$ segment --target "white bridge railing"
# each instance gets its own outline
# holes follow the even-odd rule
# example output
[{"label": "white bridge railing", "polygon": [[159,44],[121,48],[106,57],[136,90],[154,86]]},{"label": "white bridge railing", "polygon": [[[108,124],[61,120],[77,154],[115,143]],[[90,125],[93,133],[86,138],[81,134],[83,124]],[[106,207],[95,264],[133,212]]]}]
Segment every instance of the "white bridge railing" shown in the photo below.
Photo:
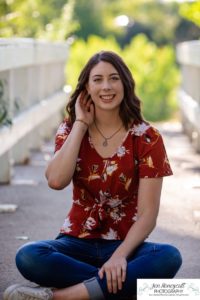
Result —
[{"label": "white bridge railing", "polygon": [[42,145],[42,140],[51,136],[53,131],[63,117],[64,108],[66,104],[68,95],[64,92],[65,78],[64,71],[69,49],[68,43],[56,43],[39,41],[32,39],[0,39],[0,82],[1,86],[0,105],[1,112],[4,105],[8,112],[8,118],[12,120],[12,125],[10,126],[0,124],[0,183],[5,183],[10,181],[11,177],[12,163],[25,163],[29,157],[31,149],[37,149]]},{"label": "white bridge railing", "polygon": [[191,41],[182,43],[177,46],[177,59],[181,66],[182,79],[182,83],[179,92],[179,98],[182,120],[182,124],[183,128],[186,133],[190,138],[193,144],[196,151],[200,153],[200,41]]}]

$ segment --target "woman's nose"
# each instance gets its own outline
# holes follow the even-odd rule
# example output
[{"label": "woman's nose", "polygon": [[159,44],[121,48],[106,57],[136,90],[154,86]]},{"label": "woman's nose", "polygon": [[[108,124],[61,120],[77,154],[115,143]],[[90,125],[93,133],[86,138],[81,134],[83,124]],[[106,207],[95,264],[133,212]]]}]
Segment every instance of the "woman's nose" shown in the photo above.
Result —
[{"label": "woman's nose", "polygon": [[104,80],[102,85],[102,89],[105,90],[110,90],[111,88],[111,86],[109,82],[110,81]]}]

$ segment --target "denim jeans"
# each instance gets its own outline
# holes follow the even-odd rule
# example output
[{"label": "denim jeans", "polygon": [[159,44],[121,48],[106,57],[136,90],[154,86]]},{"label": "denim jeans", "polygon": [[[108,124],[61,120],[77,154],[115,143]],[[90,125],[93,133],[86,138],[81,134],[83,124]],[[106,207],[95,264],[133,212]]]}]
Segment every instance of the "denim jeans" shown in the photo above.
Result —
[{"label": "denim jeans", "polygon": [[118,299],[136,294],[136,282],[137,278],[173,278],[177,272],[181,265],[182,261],[180,253],[175,247],[167,244],[163,244],[144,242],[136,248],[127,261],[127,270],[126,279],[121,290],[117,294],[109,293],[107,289],[106,276],[100,279],[98,275],[99,268],[110,258],[112,254],[122,241],[116,240],[86,239],[82,239],[61,234],[54,240],[50,240],[27,243],[18,250],[16,257],[16,264],[20,272],[25,278],[42,286],[61,288],[70,286],[95,278],[102,292],[102,299]]}]

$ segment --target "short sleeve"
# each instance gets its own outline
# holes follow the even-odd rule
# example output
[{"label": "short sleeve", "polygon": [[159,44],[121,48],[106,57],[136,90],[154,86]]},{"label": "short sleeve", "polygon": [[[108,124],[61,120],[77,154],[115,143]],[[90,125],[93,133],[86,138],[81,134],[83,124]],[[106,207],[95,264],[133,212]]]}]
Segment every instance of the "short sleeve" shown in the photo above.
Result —
[{"label": "short sleeve", "polygon": [[56,131],[55,142],[55,146],[54,153],[59,150],[60,150],[62,146],[67,138],[71,130],[71,125],[67,119],[64,119],[64,120],[60,125],[58,128],[57,133]]},{"label": "short sleeve", "polygon": [[157,129],[151,126],[149,126],[147,130],[138,138],[138,148],[139,178],[154,178],[168,176],[173,174],[170,165],[165,148],[163,141],[163,139],[161,135]]}]

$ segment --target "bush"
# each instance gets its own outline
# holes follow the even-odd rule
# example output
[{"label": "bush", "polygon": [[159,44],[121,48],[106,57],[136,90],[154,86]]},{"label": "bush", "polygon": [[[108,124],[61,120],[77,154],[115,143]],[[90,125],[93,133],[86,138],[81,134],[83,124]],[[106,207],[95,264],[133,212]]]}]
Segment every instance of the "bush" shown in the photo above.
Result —
[{"label": "bush", "polygon": [[147,39],[144,35],[139,35],[130,41],[132,42],[122,50],[117,43],[114,38],[103,39],[92,35],[86,42],[82,40],[78,40],[72,45],[66,69],[67,73],[67,80],[74,90],[76,85],[79,73],[89,58],[95,53],[102,50],[111,50],[121,55],[129,67],[136,82],[136,91],[143,104],[143,113],[145,118],[150,121],[157,121],[169,118],[176,109],[176,89],[179,82],[179,73],[175,61],[174,49],[170,46],[158,47]]},{"label": "bush", "polygon": [[153,121],[163,120],[169,118],[177,107],[176,96],[176,89],[179,83],[179,73],[175,61],[175,56],[174,49],[170,46],[158,47],[153,43],[148,41],[148,40],[144,35],[140,35],[132,40],[130,44],[123,50],[123,57],[131,70],[136,82],[136,91],[143,103],[143,113],[146,119]]}]

